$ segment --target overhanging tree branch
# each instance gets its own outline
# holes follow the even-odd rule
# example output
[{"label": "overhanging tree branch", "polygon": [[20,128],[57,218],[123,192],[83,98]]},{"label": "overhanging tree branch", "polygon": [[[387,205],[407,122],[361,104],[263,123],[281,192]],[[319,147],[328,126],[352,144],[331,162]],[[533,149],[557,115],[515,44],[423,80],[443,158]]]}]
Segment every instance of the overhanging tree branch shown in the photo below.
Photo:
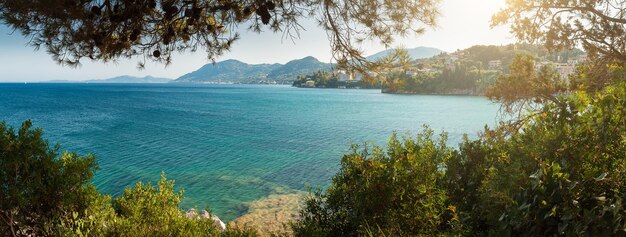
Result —
[{"label": "overhanging tree branch", "polygon": [[377,41],[388,47],[397,35],[404,35],[410,32],[422,32],[424,27],[433,27],[438,14],[437,7],[439,0],[418,0],[398,1],[376,0],[104,0],[83,0],[77,1],[55,0],[36,0],[24,1],[0,0],[0,20],[12,28],[31,38],[31,46],[44,48],[62,65],[78,66],[83,58],[105,62],[123,58],[143,58],[140,67],[147,60],[169,64],[174,52],[194,51],[204,47],[208,58],[213,60],[227,51],[239,37],[238,31],[243,27],[258,32],[268,30],[294,36],[302,29],[300,22],[308,18],[317,17],[329,36],[335,60],[361,65],[365,60],[356,46],[364,40]]}]

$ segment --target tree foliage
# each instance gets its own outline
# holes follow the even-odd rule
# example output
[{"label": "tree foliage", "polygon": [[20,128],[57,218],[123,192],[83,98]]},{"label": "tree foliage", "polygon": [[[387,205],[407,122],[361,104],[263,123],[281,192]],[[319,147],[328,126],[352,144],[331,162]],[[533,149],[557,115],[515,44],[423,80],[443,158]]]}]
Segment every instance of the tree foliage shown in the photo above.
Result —
[{"label": "tree foliage", "polygon": [[626,2],[618,0],[507,0],[507,6],[493,17],[493,24],[501,24],[510,23],[512,31],[518,39],[529,42],[537,42],[554,51],[582,46],[589,55],[594,58],[598,57],[613,60],[626,61],[626,38],[622,36],[626,33]]},{"label": "tree foliage", "polygon": [[31,129],[31,121],[25,121],[17,132],[12,127],[8,127],[4,122],[0,123],[0,232],[9,235],[44,235],[51,226],[47,224],[56,219],[66,217],[73,212],[82,212],[88,208],[90,199],[97,193],[90,182],[94,172],[98,167],[93,156],[80,156],[75,153],[64,152],[60,154],[58,146],[51,148],[46,140],[42,138],[42,129]]},{"label": "tree foliage", "polygon": [[[163,173],[162,178],[155,186],[150,183],[146,184],[139,182],[133,187],[126,188],[122,194],[104,205],[97,212],[91,213],[90,217],[100,217],[98,218],[85,218],[72,221],[64,230],[90,235],[97,233],[111,236],[217,236],[221,233],[210,218],[188,218],[179,207],[179,203],[183,196],[182,191],[175,192],[173,181],[167,180]],[[91,223],[90,225],[80,225],[81,223]],[[112,215],[104,215],[102,214],[115,213]],[[95,219],[97,223],[92,223]]]},{"label": "tree foliage", "polygon": [[367,40],[376,40],[386,46],[390,45],[396,35],[405,35],[412,32],[422,33],[425,27],[435,26],[438,0],[393,1],[375,0],[230,0],[47,0],[22,1],[0,0],[0,20],[30,39],[30,44],[36,48],[44,47],[57,62],[66,65],[78,65],[83,57],[98,61],[108,61],[123,57],[143,57],[142,63],[148,60],[169,63],[173,52],[204,50],[210,60],[229,50],[233,42],[239,38],[239,30],[245,28],[258,32],[268,30],[294,37],[303,29],[301,23],[304,19],[314,17],[327,32],[335,58],[340,62],[364,62],[358,43]]},{"label": "tree foliage", "polygon": [[110,196],[98,193],[90,182],[97,167],[94,155],[80,156],[75,153],[64,152],[59,156],[60,146],[49,147],[48,142],[42,138],[42,129],[32,129],[31,121],[25,121],[17,132],[2,121],[0,127],[0,235],[5,236],[258,236],[255,230],[232,228],[222,232],[216,225],[210,216],[196,217],[189,218],[178,206],[183,196],[183,191],[175,191],[173,181],[166,179],[164,174],[156,186],[139,182],[134,187],[126,189],[119,197],[111,198]]},{"label": "tree foliage", "polygon": [[[574,74],[564,78],[556,79],[555,74],[544,68],[540,72],[524,66],[532,63],[530,59],[519,58],[515,60],[516,71],[512,70],[511,75],[500,77],[495,87],[490,90],[490,97],[504,103],[510,112],[511,105],[524,105],[531,101],[540,106],[546,103],[554,103],[553,97],[558,94],[576,91],[585,91],[589,93],[595,93],[610,85],[626,81],[623,71],[626,66],[626,39],[623,35],[626,31],[626,2],[610,0],[534,0],[528,1],[508,0],[506,8],[502,10],[493,17],[492,24],[511,24],[511,29],[517,38],[525,42],[540,43],[549,50],[554,52],[582,46],[587,54],[587,60],[579,63]],[[517,111],[528,108],[520,106]]]},{"label": "tree foliage", "polygon": [[577,66],[575,74],[568,78],[570,82],[569,90],[576,91],[596,92],[601,90],[607,86],[621,82],[626,82],[626,63],[622,62],[621,63],[615,60],[598,59],[596,60],[590,60],[582,64]]},{"label": "tree foliage", "polygon": [[393,70],[400,70],[404,72],[409,71],[412,67],[412,61],[414,60],[405,48],[396,48],[386,56],[378,60],[377,65],[378,71],[382,70],[386,71]]},{"label": "tree foliage", "polygon": [[433,235],[441,228],[445,229],[448,223],[442,221],[444,215],[448,213],[445,205],[446,199],[445,191],[438,185],[444,176],[443,166],[453,151],[445,145],[446,137],[434,138],[432,130],[426,130],[415,138],[407,136],[399,140],[395,134],[390,139],[386,150],[381,147],[374,146],[373,148],[354,146],[352,152],[342,158],[340,171],[334,176],[332,186],[324,193],[318,193],[309,199],[299,222],[293,226],[295,234],[301,236],[349,236],[364,235],[368,233],[384,233],[390,235]]},{"label": "tree foliage", "polygon": [[75,214],[71,217],[62,219],[56,224],[54,235],[63,236],[187,236],[205,236],[209,237],[220,236],[259,236],[255,230],[247,229],[239,229],[231,227],[224,231],[220,230],[209,213],[183,212],[178,205],[183,197],[183,192],[174,190],[174,181],[167,180],[163,173],[161,180],[155,185],[150,183],[146,184],[139,182],[133,187],[127,187],[120,196],[113,199],[103,194],[93,201],[83,216]]},{"label": "tree foliage", "polygon": [[[496,184],[509,182],[509,188],[498,186],[489,189],[495,196],[508,194],[509,203],[502,206],[506,211],[499,220],[502,227],[514,234],[549,235],[623,235],[625,221],[622,216],[626,210],[621,204],[626,186],[626,169],[624,162],[626,155],[626,84],[623,83],[607,87],[601,92],[592,94],[580,92],[558,98],[562,102],[545,105],[540,111],[542,112],[509,139],[505,150],[501,152],[503,167],[493,178]],[[516,178],[509,180],[510,175]],[[514,174],[525,174],[518,176]]]},{"label": "tree foliage", "polygon": [[445,139],[434,139],[430,130],[420,134],[416,140],[404,138],[403,143],[393,136],[386,148],[375,147],[371,152],[365,148],[343,157],[341,167],[327,191],[313,196],[308,200],[299,222],[294,225],[295,234],[302,236],[364,235],[370,233],[401,235],[553,236],[558,235],[620,236],[626,234],[624,229],[626,210],[623,204],[626,187],[626,83],[619,83],[595,93],[579,92],[557,96],[558,103],[550,103],[539,109],[539,113],[515,133],[508,133],[506,127],[487,129],[475,141],[466,137],[457,150],[445,145]]},{"label": "tree foliage", "polygon": [[383,91],[387,93],[429,94],[482,94],[487,87],[491,86],[496,76],[499,72],[497,71],[484,69],[481,62],[477,62],[472,60],[460,60],[455,62],[434,63],[430,65],[435,72],[419,71],[420,64],[424,64],[427,62],[416,62],[406,70],[392,70],[380,76],[384,79]]},{"label": "tree foliage", "polygon": [[534,56],[526,55],[517,55],[510,66],[510,73],[501,75],[496,79],[495,84],[488,88],[486,95],[492,100],[502,103],[506,111],[510,113],[514,112],[522,115],[528,107],[537,106],[549,102],[556,102],[556,97],[558,94],[566,91],[567,87],[564,79],[559,76],[554,69],[546,66],[540,67],[536,67]]},{"label": "tree foliage", "polygon": [[[376,68],[379,73],[378,79],[382,79],[384,83],[384,92],[395,93],[422,94],[466,94],[481,95],[486,94],[488,88],[492,86],[499,77],[512,77],[514,72],[510,71],[518,69],[521,60],[534,64],[528,70],[537,69],[535,61],[541,61],[553,63],[566,63],[579,60],[585,53],[578,49],[565,50],[551,53],[540,45],[536,45],[519,43],[502,46],[486,45],[477,45],[450,53],[444,53],[430,58],[413,60],[406,54],[406,50],[397,49],[391,54],[375,63]],[[493,96],[499,92],[504,97],[513,97],[521,92],[528,93],[528,88],[504,87],[516,85],[500,83],[498,90],[491,90],[488,96],[497,101],[509,103]],[[536,75],[533,80],[544,80],[543,76],[551,76],[546,81],[552,83],[556,80],[561,80],[563,85],[557,92],[567,90],[565,81],[569,78],[557,78],[555,68],[547,67],[542,69],[542,75]],[[488,65],[492,61],[498,61],[501,67],[492,67]],[[528,79],[518,77],[515,83],[530,83],[522,81]],[[533,98],[524,97],[528,100],[536,100]]]}]

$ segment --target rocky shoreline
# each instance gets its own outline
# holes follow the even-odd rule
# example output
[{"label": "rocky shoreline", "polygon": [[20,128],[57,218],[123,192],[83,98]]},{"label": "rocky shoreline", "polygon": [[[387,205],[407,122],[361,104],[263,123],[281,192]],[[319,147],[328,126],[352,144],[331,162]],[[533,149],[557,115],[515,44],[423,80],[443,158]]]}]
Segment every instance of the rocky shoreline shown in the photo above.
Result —
[{"label": "rocky shoreline", "polygon": [[263,236],[269,236],[273,233],[277,233],[290,235],[291,231],[288,227],[289,222],[297,220],[299,213],[303,206],[306,195],[305,193],[294,193],[290,194],[281,194],[271,195],[263,199],[262,199],[245,204],[249,207],[249,212],[229,223],[229,226],[233,226],[243,228],[248,227],[256,229]]},{"label": "rocky shoreline", "polygon": [[210,214],[207,210],[202,210],[201,215],[196,209],[192,208],[185,213],[185,214],[187,218],[192,219],[211,219],[218,228],[220,228],[220,231],[225,231],[227,227],[226,226],[225,224],[218,216]]},{"label": "rocky shoreline", "polygon": [[217,216],[210,213],[206,210],[199,211],[194,208],[189,209],[185,212],[185,216],[190,219],[211,219],[213,222],[222,232],[231,227],[243,229],[244,228],[251,228],[256,230],[262,236],[270,236],[273,234],[281,234],[291,236],[291,230],[288,226],[290,222],[298,219],[299,213],[303,206],[307,194],[303,192],[297,193],[269,195],[265,198],[244,204],[248,207],[248,212],[234,220],[226,224]]},{"label": "rocky shoreline", "polygon": [[412,91],[398,90],[392,90],[388,88],[383,88],[382,90],[381,88],[381,93],[386,94],[392,94],[413,95],[448,95],[469,96],[484,96],[484,93],[480,92],[480,93],[470,89],[456,89],[441,93],[432,92],[428,93],[417,93]]}]

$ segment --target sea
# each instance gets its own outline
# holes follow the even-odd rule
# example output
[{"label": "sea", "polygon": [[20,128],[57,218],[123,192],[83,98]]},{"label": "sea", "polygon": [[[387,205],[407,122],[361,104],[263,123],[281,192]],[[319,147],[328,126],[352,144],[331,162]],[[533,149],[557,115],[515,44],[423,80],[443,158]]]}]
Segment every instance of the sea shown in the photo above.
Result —
[{"label": "sea", "polygon": [[96,156],[100,169],[96,172],[93,183],[100,192],[116,196],[137,182],[158,182],[163,171],[169,179],[175,180],[175,189],[184,190],[183,208],[209,209],[227,222],[247,212],[246,204],[276,194],[286,194],[327,187],[332,177],[339,169],[342,155],[348,153],[352,144],[368,144],[385,145],[393,132],[403,135],[415,135],[427,125],[438,133],[446,132],[449,138],[448,145],[457,146],[464,134],[474,138],[487,126],[495,126],[499,120],[500,105],[483,97],[432,95],[403,95],[383,94],[378,90],[352,89],[311,89],[264,85],[234,85],[168,84],[2,83],[0,87],[0,120],[16,127],[29,118],[35,127],[41,127],[50,144],[60,144],[63,150]]}]

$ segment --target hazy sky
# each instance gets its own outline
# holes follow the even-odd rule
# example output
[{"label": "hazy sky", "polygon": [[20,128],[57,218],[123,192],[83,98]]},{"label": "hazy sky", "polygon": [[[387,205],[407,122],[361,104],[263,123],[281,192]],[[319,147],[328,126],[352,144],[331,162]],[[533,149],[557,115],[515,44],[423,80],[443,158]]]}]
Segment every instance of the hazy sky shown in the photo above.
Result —
[{"label": "hazy sky", "polygon": [[[137,60],[121,60],[116,63],[91,62],[87,60],[82,60],[83,65],[78,68],[71,68],[59,66],[52,61],[50,56],[43,51],[35,51],[30,47],[25,46],[26,40],[18,33],[12,34],[6,26],[0,24],[0,81],[20,81],[73,80],[80,80],[106,78],[123,75],[143,76],[150,75],[161,77],[176,78],[184,74],[195,70],[209,62],[201,51],[179,55],[175,55],[173,64],[167,67],[156,64],[147,64],[144,70],[136,70]],[[441,7],[442,14],[437,28],[428,30],[424,35],[411,37],[397,40],[396,46],[403,46],[409,48],[421,46],[435,47],[447,51],[453,51],[479,44],[486,45],[500,45],[514,42],[506,27],[490,28],[489,23],[492,14],[504,6],[504,0],[443,0]],[[295,44],[290,40],[283,40],[281,34],[265,33],[259,34],[248,32],[242,32],[242,39],[235,43],[232,51],[220,57],[218,61],[229,59],[236,59],[249,63],[283,63],[308,56],[313,56],[324,62],[331,62],[330,50],[326,34],[323,30],[319,29],[314,22],[304,22],[307,31],[301,32],[301,38],[295,40]],[[367,43],[361,46],[367,55],[372,54],[384,49],[381,45],[373,43]]]}]

